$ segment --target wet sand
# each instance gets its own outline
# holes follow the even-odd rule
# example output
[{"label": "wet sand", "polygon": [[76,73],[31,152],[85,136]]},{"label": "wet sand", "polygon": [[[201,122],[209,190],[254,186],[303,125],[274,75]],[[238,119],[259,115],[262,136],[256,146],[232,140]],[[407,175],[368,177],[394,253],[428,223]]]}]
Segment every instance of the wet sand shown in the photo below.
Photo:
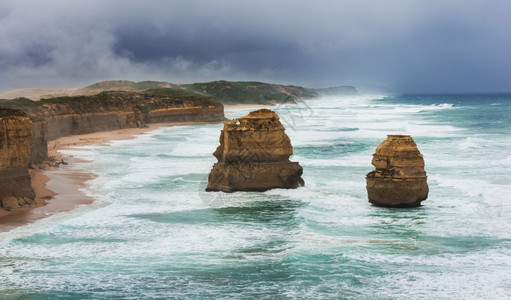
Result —
[{"label": "wet sand", "polygon": [[70,211],[79,205],[90,204],[95,200],[88,196],[81,190],[85,187],[85,183],[95,177],[95,175],[84,170],[75,169],[72,165],[77,163],[77,160],[69,159],[69,165],[56,168],[50,168],[43,170],[30,170],[32,185],[36,193],[36,204],[16,209],[10,212],[4,210],[0,211],[0,231],[8,231],[18,227],[61,212]]}]

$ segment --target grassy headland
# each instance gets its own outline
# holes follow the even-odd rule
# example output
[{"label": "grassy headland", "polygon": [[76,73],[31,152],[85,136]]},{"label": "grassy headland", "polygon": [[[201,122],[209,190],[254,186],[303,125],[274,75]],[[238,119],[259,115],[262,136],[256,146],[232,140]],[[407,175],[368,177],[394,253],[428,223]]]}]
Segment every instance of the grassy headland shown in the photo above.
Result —
[{"label": "grassy headland", "polygon": [[[284,103],[295,102],[302,99],[312,99],[327,95],[357,95],[357,90],[351,86],[343,86],[321,89],[314,89],[291,85],[284,85],[260,82],[244,81],[228,81],[222,80],[202,83],[184,84],[175,84],[167,82],[149,81],[136,82],[120,80],[118,81],[105,81],[96,83],[86,87],[66,90],[59,90],[54,93],[34,95],[23,97],[19,97],[13,100],[5,101],[0,100],[0,106],[16,109],[36,107],[45,103],[60,103],[86,101],[103,101],[119,97],[135,101],[140,98],[153,97],[165,97],[187,101],[202,101],[206,99],[217,99],[224,104],[260,104],[273,105]],[[38,100],[35,104],[31,99]],[[23,89],[19,93],[23,96]]]},{"label": "grassy headland", "polygon": [[296,86],[289,86],[257,82],[233,82],[220,80],[211,82],[180,85],[184,88],[190,91],[212,96],[220,100],[225,104],[276,104],[296,101],[298,99],[309,99],[318,97],[318,93],[310,89]]}]

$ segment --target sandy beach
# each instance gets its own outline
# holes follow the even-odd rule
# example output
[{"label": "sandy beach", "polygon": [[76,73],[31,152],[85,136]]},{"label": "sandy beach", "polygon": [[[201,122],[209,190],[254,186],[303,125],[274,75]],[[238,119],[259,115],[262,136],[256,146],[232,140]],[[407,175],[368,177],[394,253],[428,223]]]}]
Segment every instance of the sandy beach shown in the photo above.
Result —
[{"label": "sandy beach", "polygon": [[174,122],[172,123],[155,123],[143,128],[132,128],[103,132],[99,132],[81,135],[67,136],[48,142],[48,156],[55,162],[63,161],[68,164],[62,164],[58,167],[49,167],[45,169],[30,170],[32,185],[36,193],[35,204],[10,211],[0,208],[0,232],[5,232],[21,226],[55,214],[72,210],[78,206],[90,204],[94,202],[93,198],[85,194],[83,190],[88,182],[96,177],[93,173],[76,167],[79,163],[87,163],[76,158],[63,154],[60,150],[87,145],[106,144],[110,141],[130,139],[140,134],[162,127],[208,124],[211,122]]}]

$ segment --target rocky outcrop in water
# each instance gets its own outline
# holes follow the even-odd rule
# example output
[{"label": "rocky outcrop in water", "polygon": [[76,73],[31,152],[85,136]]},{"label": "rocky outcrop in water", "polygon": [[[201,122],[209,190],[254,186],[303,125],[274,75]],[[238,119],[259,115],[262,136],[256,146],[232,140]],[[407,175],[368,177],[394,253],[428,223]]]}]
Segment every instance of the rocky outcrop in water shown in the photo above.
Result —
[{"label": "rocky outcrop in water", "polygon": [[225,123],[220,136],[220,145],[213,154],[219,160],[214,165],[209,175],[207,191],[222,191],[226,192],[241,191],[263,191],[275,188],[296,188],[303,185],[304,181],[301,177],[303,171],[301,166],[296,162],[292,162],[288,159],[293,153],[292,146],[283,126],[279,120],[279,116],[271,110],[263,109],[250,113],[246,116]]},{"label": "rocky outcrop in water", "polygon": [[23,112],[0,108],[0,206],[10,210],[26,204],[31,204],[35,197],[35,193],[31,185],[30,176],[28,172],[28,165],[30,157],[32,140],[31,133],[31,121]]},{"label": "rocky outcrop in water", "polygon": [[377,206],[398,207],[413,207],[420,206],[421,202],[427,198],[429,190],[427,183],[427,177],[424,168],[424,159],[412,137],[407,135],[389,135],[376,149],[372,162],[376,169],[372,172],[368,173],[366,177],[368,197],[370,202]]}]

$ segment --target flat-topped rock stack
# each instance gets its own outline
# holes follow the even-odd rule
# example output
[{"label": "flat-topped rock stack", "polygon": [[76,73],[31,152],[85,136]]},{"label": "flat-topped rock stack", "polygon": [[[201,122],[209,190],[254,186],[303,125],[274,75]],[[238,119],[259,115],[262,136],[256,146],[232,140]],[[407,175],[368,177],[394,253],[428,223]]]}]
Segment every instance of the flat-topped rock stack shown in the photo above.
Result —
[{"label": "flat-topped rock stack", "polygon": [[284,127],[279,120],[279,116],[274,112],[265,108],[252,112],[245,116],[225,123],[220,136],[220,145],[213,154],[218,159],[210,173],[206,191],[222,191],[226,192],[241,191],[263,191],[275,188],[296,188],[304,184],[301,176],[303,171],[301,166],[296,162],[290,162],[289,157],[294,153],[289,138],[286,134]]},{"label": "flat-topped rock stack", "polygon": [[427,183],[427,177],[424,168],[424,159],[412,137],[407,135],[388,135],[387,139],[378,146],[373,156],[372,163],[376,169],[366,175],[367,189],[369,201],[373,204],[378,206],[395,207],[413,207],[420,206],[421,202],[427,198],[429,190]]}]

